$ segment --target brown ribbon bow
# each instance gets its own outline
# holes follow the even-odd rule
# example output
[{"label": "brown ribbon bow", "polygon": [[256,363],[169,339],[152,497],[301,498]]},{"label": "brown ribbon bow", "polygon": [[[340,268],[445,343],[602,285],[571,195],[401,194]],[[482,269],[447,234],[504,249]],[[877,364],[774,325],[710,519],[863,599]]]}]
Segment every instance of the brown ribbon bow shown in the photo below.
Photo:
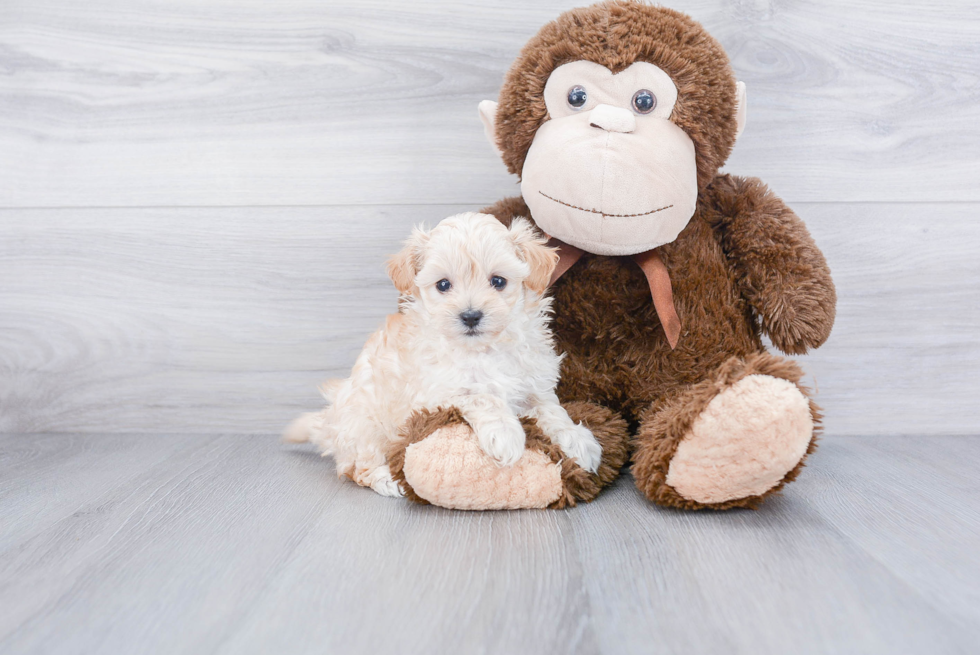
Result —
[{"label": "brown ribbon bow", "polygon": [[[643,272],[648,282],[655,308],[671,348],[675,348],[680,336],[681,324],[674,306],[671,282],[668,271],[656,248],[631,256]],[[583,250],[555,239],[551,238],[548,245],[558,248],[559,260],[550,280],[549,286],[559,279],[566,272],[585,254]]]}]

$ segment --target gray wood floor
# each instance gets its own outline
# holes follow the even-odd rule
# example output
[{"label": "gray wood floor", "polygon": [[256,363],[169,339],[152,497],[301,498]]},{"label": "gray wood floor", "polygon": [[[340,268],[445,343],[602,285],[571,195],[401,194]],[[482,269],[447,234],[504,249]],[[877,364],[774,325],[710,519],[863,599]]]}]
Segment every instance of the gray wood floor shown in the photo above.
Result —
[{"label": "gray wood floor", "polygon": [[272,436],[113,435],[34,435],[0,435],[0,653],[530,653],[975,653],[980,639],[980,489],[975,470],[980,451],[980,437],[828,437],[798,483],[758,512],[690,513],[661,510],[642,500],[627,474],[594,503],[570,510],[499,513],[452,512],[384,498],[333,477],[329,464],[305,448],[281,446]]}]

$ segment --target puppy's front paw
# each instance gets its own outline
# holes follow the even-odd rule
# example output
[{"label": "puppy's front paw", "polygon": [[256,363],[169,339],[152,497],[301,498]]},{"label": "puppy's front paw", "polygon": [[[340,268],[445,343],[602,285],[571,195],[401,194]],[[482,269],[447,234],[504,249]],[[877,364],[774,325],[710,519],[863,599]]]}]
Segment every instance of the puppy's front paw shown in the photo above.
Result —
[{"label": "puppy's front paw", "polygon": [[484,452],[497,462],[501,466],[510,466],[516,464],[525,451],[525,432],[520,422],[516,419],[497,421],[483,425],[477,433],[478,440]]},{"label": "puppy's front paw", "polygon": [[377,493],[383,496],[392,497],[402,497],[404,494],[397,482],[393,481],[389,466],[385,465],[377,468],[368,476],[368,482],[370,487]]},{"label": "puppy's front paw", "polygon": [[553,439],[559,446],[566,456],[574,458],[580,467],[591,473],[595,473],[601,461],[602,449],[592,432],[582,425],[575,425],[572,427],[561,430]]}]

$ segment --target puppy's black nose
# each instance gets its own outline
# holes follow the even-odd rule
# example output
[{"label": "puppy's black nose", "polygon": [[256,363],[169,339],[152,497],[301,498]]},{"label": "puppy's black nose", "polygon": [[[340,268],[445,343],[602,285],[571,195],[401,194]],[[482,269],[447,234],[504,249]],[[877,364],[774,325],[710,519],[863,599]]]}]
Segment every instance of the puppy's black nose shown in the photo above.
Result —
[{"label": "puppy's black nose", "polygon": [[475,310],[470,309],[460,314],[459,317],[463,324],[472,329],[478,325],[483,316],[483,311]]}]

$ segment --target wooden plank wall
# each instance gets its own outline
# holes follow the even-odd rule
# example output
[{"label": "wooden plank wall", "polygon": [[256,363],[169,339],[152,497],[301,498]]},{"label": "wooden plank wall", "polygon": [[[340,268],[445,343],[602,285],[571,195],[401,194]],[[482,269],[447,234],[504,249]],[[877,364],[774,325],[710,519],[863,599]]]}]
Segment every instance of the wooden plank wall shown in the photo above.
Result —
[{"label": "wooden plank wall", "polygon": [[[523,43],[546,21],[579,2],[335,0],[167,0],[5,0],[0,6],[0,431],[199,432],[275,432],[298,410],[317,406],[316,381],[345,373],[364,339],[394,305],[394,295],[380,265],[413,223],[481,206],[519,190],[483,138],[475,107],[482,98],[495,98],[505,71]],[[669,4],[698,18],[724,43],[749,94],[749,123],[726,170],[761,177],[800,212],[829,258],[840,292],[839,322],[827,346],[804,358],[834,434],[952,434],[980,432],[980,225],[980,6],[969,0],[930,3],[865,0],[810,2],[748,0],[675,2]]]}]

